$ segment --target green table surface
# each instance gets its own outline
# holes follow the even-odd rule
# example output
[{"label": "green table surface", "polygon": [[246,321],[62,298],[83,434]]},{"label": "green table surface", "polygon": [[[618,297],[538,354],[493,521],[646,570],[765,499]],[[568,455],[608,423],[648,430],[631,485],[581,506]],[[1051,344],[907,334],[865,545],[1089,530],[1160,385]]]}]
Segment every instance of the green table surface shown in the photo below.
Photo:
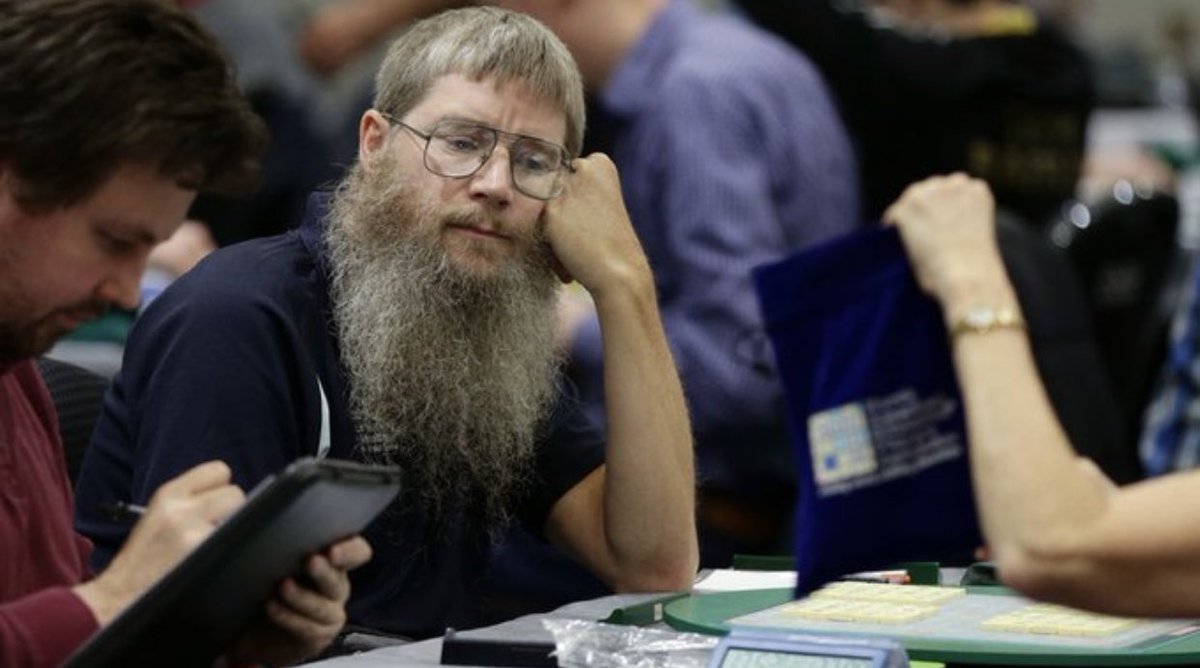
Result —
[{"label": "green table surface", "polygon": [[[1200,632],[1193,632],[1177,640],[1162,642],[1146,648],[1091,649],[990,643],[981,641],[952,641],[932,639],[900,639],[912,660],[944,662],[959,664],[981,664],[1027,666],[1153,666],[1161,665],[1200,666]],[[730,631],[726,620],[792,601],[792,589],[770,589],[762,590],[689,595],[672,601],[664,607],[664,620],[676,630],[722,635]]]}]

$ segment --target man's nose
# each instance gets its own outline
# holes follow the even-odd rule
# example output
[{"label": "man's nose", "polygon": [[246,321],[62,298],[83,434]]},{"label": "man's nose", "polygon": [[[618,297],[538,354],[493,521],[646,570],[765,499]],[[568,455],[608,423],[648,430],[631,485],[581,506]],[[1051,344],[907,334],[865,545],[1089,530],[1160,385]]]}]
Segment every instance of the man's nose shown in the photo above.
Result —
[{"label": "man's nose", "polygon": [[474,175],[471,182],[471,196],[490,199],[502,205],[508,204],[512,199],[514,186],[512,179],[508,151],[502,147],[498,146]]},{"label": "man's nose", "polygon": [[137,260],[131,260],[123,262],[111,272],[97,288],[97,297],[106,303],[128,310],[134,310],[140,302],[141,296],[140,286],[146,260],[144,256]]}]

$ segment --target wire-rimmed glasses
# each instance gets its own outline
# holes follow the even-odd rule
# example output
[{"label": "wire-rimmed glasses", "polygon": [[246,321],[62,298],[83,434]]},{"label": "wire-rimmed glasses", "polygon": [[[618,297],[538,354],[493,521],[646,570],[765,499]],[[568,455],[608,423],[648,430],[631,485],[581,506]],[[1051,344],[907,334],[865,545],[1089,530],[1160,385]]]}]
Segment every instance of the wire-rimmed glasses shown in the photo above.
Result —
[{"label": "wire-rimmed glasses", "polygon": [[568,151],[562,146],[531,136],[507,132],[481,124],[463,120],[445,120],[438,122],[428,133],[416,128],[388,114],[383,114],[389,122],[406,129],[425,141],[424,166],[430,173],[449,178],[466,178],[476,173],[490,158],[501,138],[505,139],[509,156],[510,175],[516,189],[527,196],[540,200],[550,200],[561,194],[568,174],[571,170]]}]

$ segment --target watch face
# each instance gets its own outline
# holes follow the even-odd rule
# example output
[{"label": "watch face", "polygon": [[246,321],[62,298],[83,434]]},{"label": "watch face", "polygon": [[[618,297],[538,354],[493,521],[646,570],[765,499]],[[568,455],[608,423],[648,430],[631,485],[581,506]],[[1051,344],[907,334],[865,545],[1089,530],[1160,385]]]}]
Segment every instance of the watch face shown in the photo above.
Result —
[{"label": "watch face", "polygon": [[975,328],[985,328],[994,324],[996,320],[996,314],[994,310],[990,308],[981,306],[975,306],[967,310],[964,314],[963,319],[966,324]]},{"label": "watch face", "polygon": [[720,668],[869,668],[876,663],[874,659],[857,656],[838,656],[827,654],[801,654],[760,649],[731,648],[726,652]]}]

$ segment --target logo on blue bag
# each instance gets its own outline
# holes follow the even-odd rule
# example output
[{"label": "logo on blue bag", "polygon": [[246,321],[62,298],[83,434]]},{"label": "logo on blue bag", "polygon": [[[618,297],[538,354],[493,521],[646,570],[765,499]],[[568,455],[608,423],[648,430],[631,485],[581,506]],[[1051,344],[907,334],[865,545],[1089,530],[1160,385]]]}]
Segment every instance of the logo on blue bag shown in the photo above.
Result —
[{"label": "logo on blue bag", "polygon": [[808,433],[813,474],[819,495],[823,497],[844,493],[916,474],[936,465],[965,455],[964,439],[951,422],[958,401],[941,393],[922,398],[911,388],[885,396],[842,405],[813,414],[808,419]]},{"label": "logo on blue bag", "polygon": [[809,436],[814,476],[818,486],[822,487],[872,473],[877,470],[877,461],[865,410],[862,404],[852,403],[818,413],[809,418]]}]

